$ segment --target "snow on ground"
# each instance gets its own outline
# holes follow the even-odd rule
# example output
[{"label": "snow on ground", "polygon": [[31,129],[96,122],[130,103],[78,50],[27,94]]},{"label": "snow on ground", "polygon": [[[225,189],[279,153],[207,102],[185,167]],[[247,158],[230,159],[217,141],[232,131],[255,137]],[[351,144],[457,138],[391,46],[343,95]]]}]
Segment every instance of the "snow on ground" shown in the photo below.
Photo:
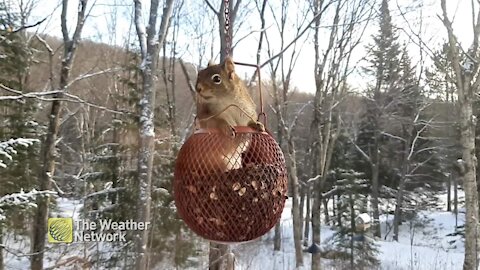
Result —
[{"label": "snow on ground", "polygon": [[[385,270],[437,269],[442,270],[451,270],[462,269],[464,248],[463,241],[460,235],[455,234],[455,215],[446,211],[446,194],[438,195],[439,199],[439,208],[426,211],[418,211],[417,218],[410,222],[404,222],[400,227],[399,242],[392,241],[391,225],[394,215],[382,215],[381,220],[382,236],[388,232],[386,240],[380,239],[376,240],[379,250],[378,258],[381,263],[380,269]],[[288,270],[295,269],[295,254],[293,242],[293,228],[291,213],[291,200],[288,200],[282,216],[282,249],[277,252],[273,252],[273,230],[260,239],[246,243],[232,245],[232,250],[235,254],[237,270]],[[49,249],[46,254],[46,266],[50,266],[67,256],[77,255],[81,256],[87,247],[82,243],[74,243],[70,245],[48,245]],[[72,217],[77,219],[82,201],[58,198],[56,210],[52,211],[52,216]],[[7,247],[28,254],[29,245],[26,237],[7,234],[6,241]],[[17,257],[6,252],[7,269],[25,269],[29,264],[28,257],[24,256]],[[326,247],[328,240],[335,232],[329,226],[323,226],[321,232],[322,248]],[[208,269],[208,250],[204,251],[203,256],[191,259],[199,262],[201,269]],[[334,261],[322,259],[323,269],[339,269]],[[310,269],[311,254],[304,252],[304,269]],[[464,210],[460,207],[457,224],[462,226],[464,222]],[[95,247],[107,256],[110,251],[109,246],[99,245]],[[464,193],[459,189],[459,201],[463,201]],[[155,269],[176,269],[163,265]]]},{"label": "snow on ground", "polygon": [[61,197],[56,199],[57,206],[55,210],[51,212],[51,216],[54,217],[58,216],[59,217],[72,217],[75,221],[79,216],[82,205],[83,205],[81,200],[74,200],[67,198],[66,198]]},{"label": "snow on ground", "polygon": [[[273,229],[265,236],[258,240],[243,244],[237,244],[231,247],[236,257],[236,269],[240,270],[267,269],[295,269],[295,251],[293,241],[293,222],[291,214],[291,200],[288,200],[282,214],[282,239],[281,250],[277,252],[273,252]],[[335,233],[327,227],[323,227],[321,231],[321,239],[326,239],[331,237]],[[305,253],[304,260],[305,269],[310,269],[311,257],[309,253]]]},{"label": "snow on ground", "polygon": [[[15,235],[12,233],[7,233],[4,242],[10,252],[4,252],[4,256],[7,270],[23,270],[28,268],[30,264],[29,257],[24,255],[30,252],[29,238],[27,236]],[[80,243],[73,243],[69,245],[65,244],[51,244],[47,243],[47,249],[45,261],[45,267],[49,267],[61,259],[71,254],[70,250],[77,254],[83,251],[78,248]],[[49,216],[54,217],[68,217],[77,218],[79,215],[80,208],[82,204],[80,200],[74,200],[66,198],[56,198],[56,206]]]},{"label": "snow on ground", "polygon": [[[387,269],[444,269],[449,270],[462,269],[464,256],[464,243],[462,237],[456,233],[456,226],[463,226],[465,219],[463,204],[464,200],[464,191],[459,189],[458,194],[460,205],[457,220],[453,213],[445,211],[447,203],[447,193],[438,195],[439,202],[438,209],[434,210],[417,212],[417,217],[412,221],[403,223],[400,227],[399,239],[398,243],[392,241],[392,231],[387,236],[387,241],[377,241],[382,252],[379,258],[382,263],[382,268]],[[387,224],[393,224],[393,215],[384,215],[381,219],[383,236],[389,230]]]},{"label": "snow on ground", "polygon": [[[418,218],[410,222],[406,222],[400,226],[399,241],[395,242],[391,240],[391,232],[387,237],[388,241],[376,241],[380,246],[381,253],[378,257],[382,263],[382,269],[444,269],[449,270],[462,269],[464,254],[464,248],[463,241],[460,235],[455,234],[455,218],[454,214],[447,212],[440,212],[422,211],[418,213]],[[458,224],[464,224],[464,216],[462,213],[459,217]],[[392,222],[393,216],[390,215],[389,222]],[[385,229],[381,232],[385,235]]]},{"label": "snow on ground", "polygon": [[462,269],[463,263],[463,258],[464,254],[459,251],[453,251],[443,250],[439,248],[435,248],[420,246],[411,246],[407,244],[392,242],[377,241],[380,246],[381,253],[378,258],[381,262],[381,269],[408,270],[412,269],[427,270],[433,269],[438,270],[449,270]]},{"label": "snow on ground", "polygon": [[[376,239],[379,250],[378,258],[381,262],[380,269],[385,270],[406,270],[416,269],[421,270],[426,269],[451,270],[462,269],[464,256],[464,248],[463,241],[460,235],[455,234],[455,214],[446,211],[446,194],[439,195],[439,209],[428,211],[419,211],[416,218],[411,222],[404,222],[400,227],[399,242],[392,241],[393,232],[389,229],[392,225],[394,215],[384,215],[380,218],[383,236],[390,230],[386,240]],[[245,270],[249,269],[278,270],[295,269],[295,252],[293,244],[293,234],[291,212],[291,200],[288,199],[282,217],[282,250],[278,252],[273,252],[273,230],[263,237],[261,241],[257,241],[244,244],[237,244],[232,247],[236,257],[236,269]],[[330,227],[322,226],[321,241],[326,241],[335,233]],[[321,259],[325,269],[339,269],[332,260]],[[304,269],[310,269],[311,257],[310,253],[304,253]],[[458,218],[458,225],[464,225],[464,215],[460,207]],[[459,190],[459,201],[463,200],[464,195],[463,191]],[[322,249],[327,245],[322,242]]]}]

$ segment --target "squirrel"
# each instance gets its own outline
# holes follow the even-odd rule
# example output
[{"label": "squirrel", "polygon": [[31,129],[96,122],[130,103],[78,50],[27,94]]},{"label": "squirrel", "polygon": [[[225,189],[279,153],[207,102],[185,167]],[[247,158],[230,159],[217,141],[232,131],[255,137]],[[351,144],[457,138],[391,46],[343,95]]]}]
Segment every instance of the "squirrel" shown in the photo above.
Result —
[{"label": "squirrel", "polygon": [[248,92],[247,88],[235,72],[235,66],[231,57],[226,57],[225,61],[221,64],[215,65],[210,61],[206,69],[199,71],[197,79],[196,88],[197,93],[196,97],[197,115],[199,122],[200,128],[217,128],[221,130],[223,134],[231,137],[235,137],[235,133],[234,126],[248,126],[253,128],[258,131],[265,131],[265,128],[261,122],[252,120],[256,118],[256,106]]},{"label": "squirrel", "polygon": [[234,126],[248,126],[260,132],[264,132],[265,128],[263,124],[256,120],[256,106],[247,89],[243,82],[235,72],[235,65],[231,57],[226,57],[225,61],[220,64],[214,64],[210,61],[207,68],[198,72],[196,87],[196,97],[197,117],[200,128],[214,128],[219,129],[221,134],[225,136],[219,147],[221,154],[221,159],[219,162],[217,155],[210,156],[214,164],[221,164],[221,170],[226,171],[240,168],[242,163],[241,156],[247,149],[250,143],[248,139],[236,138]]}]

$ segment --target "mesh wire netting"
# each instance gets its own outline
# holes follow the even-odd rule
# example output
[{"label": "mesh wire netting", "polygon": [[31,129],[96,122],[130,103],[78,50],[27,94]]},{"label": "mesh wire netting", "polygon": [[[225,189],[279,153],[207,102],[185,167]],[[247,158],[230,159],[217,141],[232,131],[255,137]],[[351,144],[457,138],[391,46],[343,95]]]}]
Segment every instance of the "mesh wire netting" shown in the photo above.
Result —
[{"label": "mesh wire netting", "polygon": [[178,155],[175,168],[174,191],[175,201],[179,214],[188,226],[195,232],[206,239],[224,242],[238,242],[247,241],[260,237],[271,229],[281,217],[287,193],[287,175],[282,152],[275,140],[268,133],[250,132],[237,132],[236,137],[232,139],[221,134],[213,132],[198,131],[188,139],[182,147]]}]

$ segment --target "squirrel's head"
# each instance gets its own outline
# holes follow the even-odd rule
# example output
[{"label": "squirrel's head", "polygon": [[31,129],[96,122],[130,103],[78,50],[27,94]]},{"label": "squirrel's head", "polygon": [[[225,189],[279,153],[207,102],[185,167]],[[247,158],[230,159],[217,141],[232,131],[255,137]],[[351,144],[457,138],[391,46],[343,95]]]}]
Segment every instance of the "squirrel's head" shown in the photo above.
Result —
[{"label": "squirrel's head", "polygon": [[196,88],[197,94],[201,97],[206,101],[207,101],[213,98],[218,98],[224,96],[231,96],[236,90],[239,83],[241,83],[238,77],[235,73],[235,66],[233,61],[231,57],[226,57],[224,62],[216,65],[211,62],[210,61],[206,69],[199,71],[197,79]]}]

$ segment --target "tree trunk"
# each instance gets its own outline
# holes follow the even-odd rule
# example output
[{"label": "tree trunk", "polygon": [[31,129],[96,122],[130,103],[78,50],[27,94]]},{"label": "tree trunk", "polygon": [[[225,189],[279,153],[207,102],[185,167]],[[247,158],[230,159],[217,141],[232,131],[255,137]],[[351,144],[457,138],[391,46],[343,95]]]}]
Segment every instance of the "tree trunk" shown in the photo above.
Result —
[{"label": "tree trunk", "polygon": [[337,206],[337,216],[336,214],[337,221],[337,225],[338,227],[342,227],[342,212],[341,210],[342,208],[340,195],[337,195],[336,198],[336,203],[335,203]]},{"label": "tree trunk", "polygon": [[[448,55],[449,61],[455,73],[458,98],[458,102],[460,113],[460,121],[462,152],[462,158],[463,168],[462,172],[465,195],[465,205],[466,209],[465,224],[465,257],[463,267],[464,270],[478,269],[479,253],[479,242],[478,220],[479,216],[478,196],[476,176],[475,135],[475,130],[476,120],[473,114],[472,104],[476,93],[480,84],[480,78],[479,74],[474,81],[472,75],[477,74],[478,66],[474,63],[479,61],[478,53],[480,29],[480,19],[473,23],[473,41],[467,53],[468,57],[460,57],[459,45],[453,30],[452,24],[448,17],[446,4],[446,0],[441,0],[441,5],[443,17],[443,23],[446,28],[448,35],[448,40],[451,53]],[[478,10],[477,18],[480,18],[480,10]],[[475,11],[473,10],[473,16],[475,19]]]},{"label": "tree trunk", "polygon": [[330,218],[328,208],[328,200],[324,198],[322,200],[324,213],[325,217],[325,224],[330,224]]},{"label": "tree trunk", "polygon": [[233,253],[229,249],[227,256],[226,270],[234,270],[235,268],[235,257]]},{"label": "tree trunk", "polygon": [[301,245],[302,231],[302,222],[299,209],[299,192],[296,163],[295,148],[292,136],[289,131],[287,144],[288,158],[287,168],[290,176],[290,180],[292,192],[292,205],[293,227],[294,240],[296,263],[296,268],[303,266],[303,254]]},{"label": "tree trunk", "polygon": [[[60,73],[59,93],[55,94],[52,103],[49,119],[48,131],[43,142],[41,157],[43,161],[43,165],[39,173],[39,190],[51,190],[51,177],[53,177],[55,172],[55,148],[60,125],[60,113],[62,105],[61,99],[66,91],[75,54],[85,20],[86,7],[88,0],[81,0],[77,15],[77,24],[72,38],[69,37],[67,27],[67,14],[68,0],[63,0],[62,5],[61,23],[63,36],[64,48],[64,53]],[[37,207],[33,223],[32,246],[32,253],[34,253],[31,259],[31,270],[42,270],[45,245],[45,238],[47,231],[47,222],[50,200],[49,196],[42,196],[37,199]]]},{"label": "tree trunk", "polygon": [[[226,51],[228,49],[232,50],[232,39],[234,31],[233,32],[233,27],[237,14],[240,5],[242,0],[234,1],[228,1],[229,7],[228,5],[229,13],[229,27],[227,33],[225,26],[226,26],[225,9],[225,1],[221,1],[220,9],[218,11],[213,8],[208,1],[206,1],[211,10],[216,14],[219,24],[220,49],[220,62],[224,61],[227,55]],[[233,51],[229,51],[230,56],[233,56]]]},{"label": "tree trunk", "polygon": [[311,213],[311,192],[310,185],[308,182],[306,188],[306,195],[305,193],[306,199],[305,213],[304,230],[304,241],[303,245],[306,246],[308,246],[309,239],[310,235],[310,231]]},{"label": "tree trunk", "polygon": [[[312,193],[313,197],[314,195],[313,203],[311,211],[312,211],[312,244],[320,247],[321,243],[321,236],[320,232],[321,228],[320,216],[321,210],[321,194],[319,185],[317,185]],[[312,253],[312,265],[311,270],[321,270],[321,257],[320,253]],[[317,183],[321,182],[317,180]]]},{"label": "tree trunk", "polygon": [[[52,104],[48,132],[43,145],[41,158],[44,162],[39,178],[40,184],[39,188],[41,191],[50,190],[51,186],[50,177],[54,174],[55,166],[54,158],[55,152],[55,143],[59,128],[60,115],[59,115],[61,103],[56,99]],[[31,270],[43,270],[43,252],[45,248],[45,238],[47,231],[48,208],[50,203],[50,197],[48,196],[37,198],[37,205],[33,225],[32,253],[34,253],[31,260]]]},{"label": "tree trunk", "polygon": [[210,242],[209,259],[209,270],[222,270],[225,268],[226,264],[226,256],[229,249],[228,245],[216,243],[214,242]]},{"label": "tree trunk", "polygon": [[354,207],[355,203],[353,199],[352,192],[349,192],[350,215],[350,269],[354,269],[354,240],[353,238],[355,230],[355,211]]},{"label": "tree trunk", "polygon": [[454,188],[454,206],[455,224],[455,229],[457,229],[458,225],[458,179],[459,178],[455,177],[453,182]]},{"label": "tree trunk", "polygon": [[281,229],[281,221],[280,221],[275,225],[274,234],[274,250],[276,251],[280,251],[281,249],[281,240],[282,236]]},{"label": "tree trunk", "polygon": [[1,222],[0,225],[0,270],[4,270],[4,266],[3,251],[4,247],[3,249],[4,242],[3,244],[3,228]]},{"label": "tree trunk", "polygon": [[[302,223],[302,227],[303,226],[305,214],[304,212],[305,210],[305,200],[306,196],[305,191],[305,184],[304,186],[302,182],[301,185],[299,181],[300,189],[300,196],[299,209],[299,213],[300,219]],[[303,233],[303,230],[302,231]],[[303,237],[302,238],[303,240]]]},{"label": "tree trunk", "polygon": [[447,211],[450,212],[451,212],[451,182],[452,174],[450,174],[447,179]]},{"label": "tree trunk", "polygon": [[[281,98],[280,91],[278,88],[276,80],[276,71],[272,68],[275,72],[272,72],[272,77],[274,101],[276,120],[277,118],[277,141],[283,153],[288,152],[288,148],[286,152],[283,141],[284,140],[283,117],[282,113],[284,110],[284,102]],[[275,225],[274,238],[274,251],[281,251],[281,220]],[[292,190],[292,180],[289,176],[288,182],[289,190]],[[289,162],[287,165],[288,166],[292,165]],[[290,168],[286,169],[290,172]]]},{"label": "tree trunk", "polygon": [[393,236],[393,240],[398,242],[399,229],[402,213],[403,196],[404,192],[406,178],[403,175],[400,180],[400,181],[397,193],[395,209],[394,213],[393,228],[394,232]]},{"label": "tree trunk", "polygon": [[[460,102],[459,106],[461,111],[461,140],[463,149],[462,154],[462,158],[464,162],[465,172],[463,179],[463,182],[465,194],[466,218],[465,225],[465,256],[463,270],[478,269],[479,242],[478,241],[479,234],[478,229],[478,219],[479,215],[478,210],[478,194],[477,190],[475,160],[476,162],[475,151],[475,123],[473,117],[472,100],[467,98],[463,99],[458,98]],[[471,89],[464,89],[468,91]]]},{"label": "tree trunk", "polygon": [[394,234],[393,235],[393,240],[398,242],[399,230],[399,226],[401,222],[404,196],[404,191],[407,179],[407,175],[409,171],[410,167],[410,152],[414,150],[415,144],[411,142],[414,141],[415,143],[415,139],[411,138],[414,126],[414,120],[412,117],[412,125],[409,127],[407,132],[405,132],[408,129],[403,128],[404,132],[406,139],[404,146],[403,153],[403,158],[401,172],[400,180],[397,191],[396,203],[395,207],[393,225]]},{"label": "tree trunk", "polygon": [[[156,29],[159,3],[159,0],[151,0],[148,26],[145,30],[142,20],[142,4],[139,0],[135,0],[135,23],[137,34],[139,40],[142,59],[142,63],[140,69],[142,80],[141,98],[138,105],[140,114],[139,125],[139,138],[138,161],[137,165],[138,173],[136,197],[137,222],[150,222],[151,216],[151,200],[152,178],[154,151],[154,143],[155,133],[154,128],[155,88],[155,72],[158,61],[159,50],[165,41],[173,8],[173,0],[168,0],[164,8],[158,34]],[[149,258],[148,249],[148,237],[150,233],[151,225],[147,229],[138,231],[135,237],[135,250],[136,248],[135,266],[137,270],[143,270],[148,269]]]},{"label": "tree trunk", "polygon": [[[112,188],[117,188],[119,185],[120,171],[121,165],[120,167],[119,147],[120,143],[119,142],[119,128],[117,125],[113,125],[112,136],[112,141],[115,145],[112,152],[112,156],[114,157],[112,164]],[[117,203],[118,198],[119,194],[117,193],[107,195],[110,197],[111,204],[114,205]],[[116,102],[113,109],[118,110]],[[117,120],[117,115],[114,115],[114,121]]]},{"label": "tree trunk", "polygon": [[[335,225],[335,219],[337,215],[336,203],[336,199],[335,199],[336,197],[334,193],[331,198],[332,200],[332,217],[333,221],[332,219],[331,223],[334,227]],[[365,205],[367,205],[366,203]]]},{"label": "tree trunk", "polygon": [[378,180],[379,174],[379,170],[377,162],[371,164],[372,176],[372,198],[373,218],[372,229],[375,237],[381,238],[381,229],[379,221],[379,204],[378,200],[379,196],[379,185]]}]

